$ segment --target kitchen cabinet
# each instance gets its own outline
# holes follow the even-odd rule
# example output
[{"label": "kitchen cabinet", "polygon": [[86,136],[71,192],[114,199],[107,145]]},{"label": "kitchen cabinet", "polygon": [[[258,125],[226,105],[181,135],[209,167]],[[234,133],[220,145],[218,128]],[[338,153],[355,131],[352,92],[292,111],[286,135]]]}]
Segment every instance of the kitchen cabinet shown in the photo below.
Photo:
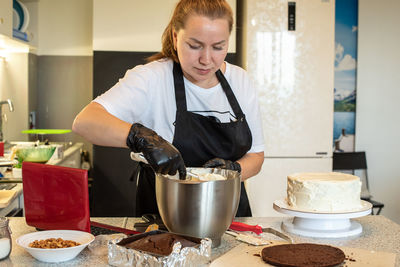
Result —
[{"label": "kitchen cabinet", "polygon": [[1,1],[0,2],[0,34],[4,35],[11,38],[12,36],[13,15],[13,13],[12,0],[3,0]]},{"label": "kitchen cabinet", "polygon": [[29,15],[24,20],[28,22],[28,26],[25,32],[20,34],[26,34],[29,41],[24,41],[20,39],[13,37],[13,22],[15,13],[13,10],[13,0],[0,0],[0,34],[4,37],[0,39],[4,39],[6,37],[23,44],[30,46],[29,49],[34,50],[38,44],[37,35],[37,18],[38,2],[37,0],[31,1],[24,0],[20,0],[20,3],[24,5],[28,11]]}]

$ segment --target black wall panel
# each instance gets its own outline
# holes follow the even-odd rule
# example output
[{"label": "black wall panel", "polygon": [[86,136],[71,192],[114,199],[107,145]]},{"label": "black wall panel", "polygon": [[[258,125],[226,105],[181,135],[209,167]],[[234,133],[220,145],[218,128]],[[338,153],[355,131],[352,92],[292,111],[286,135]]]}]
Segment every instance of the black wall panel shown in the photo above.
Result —
[{"label": "black wall panel", "polygon": [[[91,211],[91,215],[97,217],[102,217],[135,216],[135,197],[136,183],[129,178],[137,166],[137,164],[129,158],[129,149],[105,147],[93,145],[93,180]],[[124,76],[126,71],[139,64],[145,63],[145,59],[155,53],[129,52],[99,51],[94,51],[93,62],[93,96],[94,98],[108,90]]]}]

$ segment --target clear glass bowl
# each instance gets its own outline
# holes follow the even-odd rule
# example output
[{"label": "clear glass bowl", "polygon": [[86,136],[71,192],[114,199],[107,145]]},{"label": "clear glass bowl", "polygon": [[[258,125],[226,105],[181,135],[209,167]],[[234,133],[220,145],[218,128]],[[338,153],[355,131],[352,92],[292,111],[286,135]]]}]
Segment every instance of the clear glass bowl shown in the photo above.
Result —
[{"label": "clear glass bowl", "polygon": [[39,145],[41,146],[27,147],[21,147],[17,148],[16,155],[17,156],[19,161],[24,161],[42,163],[47,162],[52,156],[56,148],[55,146],[47,145]]}]

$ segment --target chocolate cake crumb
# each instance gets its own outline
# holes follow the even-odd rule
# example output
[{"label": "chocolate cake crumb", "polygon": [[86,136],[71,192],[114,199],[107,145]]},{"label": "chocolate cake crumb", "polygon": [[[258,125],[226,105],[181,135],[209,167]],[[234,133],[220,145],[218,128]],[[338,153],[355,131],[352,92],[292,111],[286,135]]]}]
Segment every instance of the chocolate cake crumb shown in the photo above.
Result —
[{"label": "chocolate cake crumb", "polygon": [[261,255],[257,253],[253,254],[253,256],[261,257]]},{"label": "chocolate cake crumb", "polygon": [[[349,256],[345,256],[345,260],[349,260],[350,261],[355,262],[357,261],[353,258]],[[352,253],[351,253],[352,255],[354,254]]]},{"label": "chocolate cake crumb", "polygon": [[313,244],[309,243],[302,243],[298,244],[288,244],[265,247],[262,251],[262,259],[266,262],[275,266],[298,267],[302,266],[303,267],[309,266],[318,267],[325,267],[334,266],[342,263],[345,259],[345,255],[343,251],[338,248],[326,245]]}]

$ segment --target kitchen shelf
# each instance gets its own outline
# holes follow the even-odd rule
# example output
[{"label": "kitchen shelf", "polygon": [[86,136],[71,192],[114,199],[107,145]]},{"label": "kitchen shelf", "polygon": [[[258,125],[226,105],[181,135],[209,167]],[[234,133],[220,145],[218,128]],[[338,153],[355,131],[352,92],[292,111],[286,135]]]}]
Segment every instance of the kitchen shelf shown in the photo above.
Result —
[{"label": "kitchen shelf", "polygon": [[[37,36],[37,32],[36,28],[37,22],[37,12],[30,12],[32,8],[35,11],[37,11],[38,1],[29,1],[19,0],[26,8],[29,12],[29,20],[30,22],[25,31],[21,31],[17,29],[13,29],[13,18],[15,14],[13,7],[13,0],[2,0],[0,3],[0,40],[3,40],[2,43],[6,42],[5,45],[7,47],[0,46],[0,48],[7,48],[15,45],[16,42],[20,44],[16,46],[25,45],[27,46],[29,52],[36,52],[37,41],[35,37]],[[9,41],[11,40],[14,41],[14,43]]]}]

